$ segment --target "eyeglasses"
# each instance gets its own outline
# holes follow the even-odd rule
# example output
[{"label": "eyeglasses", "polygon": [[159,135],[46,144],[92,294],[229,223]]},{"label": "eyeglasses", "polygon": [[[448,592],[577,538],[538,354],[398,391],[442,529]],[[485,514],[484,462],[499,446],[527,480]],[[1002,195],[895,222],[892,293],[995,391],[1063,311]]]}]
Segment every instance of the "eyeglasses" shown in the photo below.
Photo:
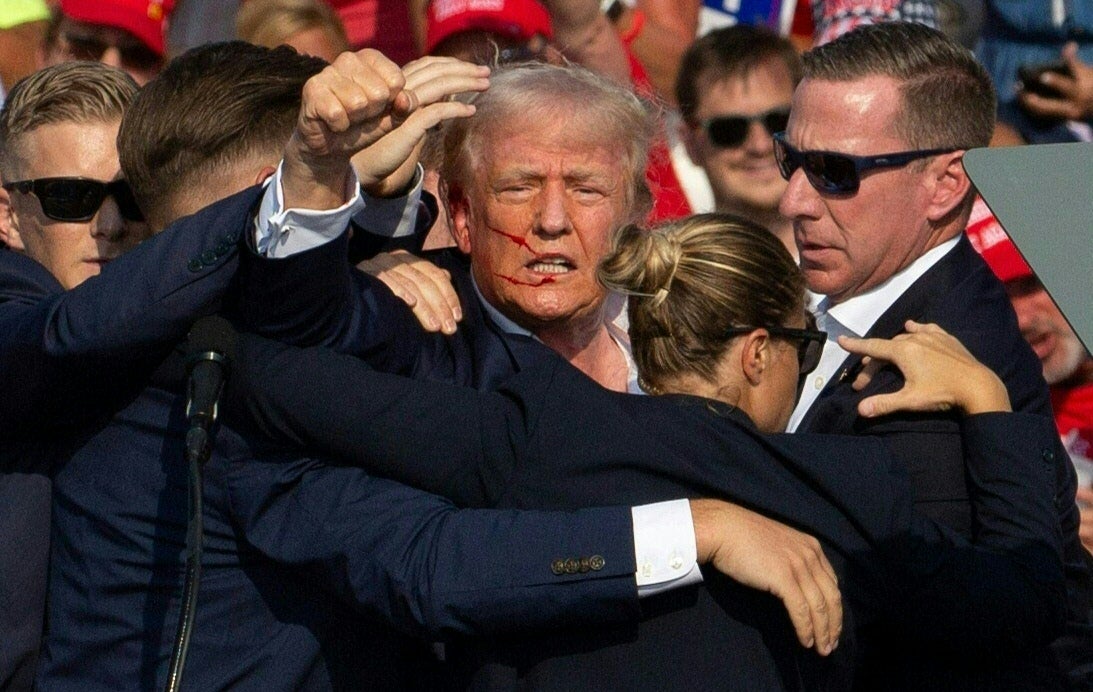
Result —
[{"label": "eyeglasses", "polygon": [[[797,347],[797,357],[799,369],[799,379],[810,373],[818,366],[827,338],[827,333],[818,329],[814,317],[809,313],[806,317],[806,328],[800,329],[781,327],[765,327],[766,331],[775,337],[798,342]],[[725,332],[726,337],[739,336],[753,332],[758,327],[732,327]]]},{"label": "eyeglasses", "polygon": [[144,217],[132,194],[130,187],[124,179],[107,182],[75,177],[55,177],[20,181],[2,184],[3,189],[24,194],[32,193],[39,199],[44,215],[51,219],[64,222],[82,222],[91,220],[101,207],[107,196],[111,196],[115,199],[122,217],[131,221],[143,221]]},{"label": "eyeglasses", "polygon": [[801,151],[788,144],[785,139],[785,132],[779,132],[773,135],[775,157],[783,178],[789,180],[797,168],[802,168],[810,184],[818,191],[831,194],[853,194],[859,189],[862,172],[875,169],[901,167],[915,160],[957,150],[952,148],[917,150],[870,156],[858,156],[826,151]]},{"label": "eyeglasses", "polygon": [[121,35],[115,41],[99,35],[64,32],[63,37],[67,45],[67,52],[75,60],[98,62],[109,48],[116,48],[122,65],[143,71],[154,70],[162,64],[162,58],[137,38]]},{"label": "eyeglasses", "polygon": [[770,110],[756,115],[748,116],[728,116],[716,117],[705,120],[701,124],[709,139],[715,146],[723,148],[735,148],[741,146],[746,140],[752,122],[760,122],[770,135],[785,130],[788,124],[789,114],[789,108],[779,108]]}]

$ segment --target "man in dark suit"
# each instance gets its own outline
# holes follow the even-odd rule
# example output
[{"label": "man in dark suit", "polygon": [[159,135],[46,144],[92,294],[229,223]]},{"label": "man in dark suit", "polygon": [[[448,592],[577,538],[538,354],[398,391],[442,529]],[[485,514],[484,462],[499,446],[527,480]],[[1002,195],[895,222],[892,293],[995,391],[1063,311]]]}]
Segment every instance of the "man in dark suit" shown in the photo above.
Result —
[{"label": "man in dark suit", "polygon": [[[1021,338],[1003,289],[962,235],[975,194],[961,164],[965,149],[988,145],[994,122],[994,93],[987,75],[968,52],[932,29],[910,24],[884,24],[859,29],[804,55],[805,78],[796,90],[787,132],[775,138],[776,155],[787,184],[780,211],[791,219],[808,287],[819,296],[818,321],[832,338],[841,335],[893,337],[908,319],[936,323],[958,337],[975,356],[995,370],[1008,386],[1014,409],[1050,416],[1049,398],[1035,358]],[[949,689],[1043,685],[1091,684],[1090,654],[1093,644],[1090,602],[1090,565],[1078,542],[1073,472],[1061,450],[1041,460],[1056,472],[1055,497],[1067,568],[1069,598],[1068,631],[1053,647],[1031,657],[1005,660],[934,651],[928,645],[910,646],[880,631],[863,688]],[[892,415],[873,420],[858,416],[858,403],[868,395],[896,390],[903,381],[896,370],[881,370],[861,392],[851,388],[860,359],[851,357],[830,337],[819,367],[804,383],[801,399],[789,425],[791,430],[881,436],[908,465],[920,511],[966,533],[971,522],[962,439],[957,422],[949,415]]]},{"label": "man in dark suit", "polygon": [[[147,236],[147,226],[116,196],[99,197],[100,205],[71,215],[26,191],[21,181],[69,176],[109,182],[119,174],[114,142],[122,114],[136,91],[136,85],[122,73],[73,63],[59,70],[48,79],[69,95],[51,108],[43,100],[41,85],[47,78],[38,76],[8,100],[8,113],[15,116],[3,122],[1,135],[7,144],[0,152],[0,176],[9,184],[0,189],[0,238],[8,248],[0,256],[5,265],[34,265],[20,255],[31,254],[49,271],[29,276],[19,290],[38,291],[42,280],[68,289],[99,273],[105,264],[128,250]],[[0,472],[0,688],[28,689],[33,678],[44,617],[49,528],[49,479],[18,466]],[[44,384],[25,380],[4,390],[4,413],[21,409],[37,410],[46,396],[39,387]],[[71,113],[61,120],[54,114],[66,106]],[[77,383],[57,381],[46,386],[72,387]],[[79,89],[88,82],[96,84],[90,94]]]},{"label": "man in dark suit", "polygon": [[[276,261],[251,251],[247,239],[261,190],[247,189],[169,228],[69,291],[37,252],[6,256],[0,270],[0,355],[5,386],[3,458],[54,478],[54,518],[47,639],[37,683],[48,690],[162,686],[178,613],[186,510],[182,438],[185,431],[184,364],[176,347],[193,318],[220,309],[255,329],[268,325],[279,336],[339,345],[339,318],[322,319],[328,285],[314,271],[346,255],[346,237]],[[362,687],[402,689],[413,672],[402,664],[415,646],[376,620],[414,634],[483,631],[632,617],[637,613],[635,522],[628,507],[559,514],[458,512],[446,501],[348,469],[331,468],[312,460],[263,454],[262,443],[224,427],[206,471],[206,565],[186,682],[201,688],[270,684],[289,688]],[[402,73],[376,53],[350,56],[316,78],[283,165],[279,191],[287,208],[323,209],[355,196],[347,154],[427,110],[402,90]],[[272,286],[303,276],[310,280],[284,296],[302,306],[295,326],[282,304],[268,300],[243,314],[232,307],[243,285]],[[697,559],[717,558],[715,511],[694,517],[701,527]],[[34,183],[25,192],[60,213]],[[281,83],[287,101],[303,81]],[[838,631],[825,629],[815,635],[826,646]],[[242,60],[229,65],[240,79],[246,74]],[[250,468],[284,474],[284,484]],[[306,483],[294,482],[300,466],[309,469]],[[269,69],[269,54],[250,67]],[[115,169],[95,174],[111,181],[118,174]],[[221,178],[213,183],[223,193],[232,190]],[[298,64],[294,77],[314,74]],[[389,293],[374,300],[396,302]],[[57,237],[42,247],[56,249]]]}]

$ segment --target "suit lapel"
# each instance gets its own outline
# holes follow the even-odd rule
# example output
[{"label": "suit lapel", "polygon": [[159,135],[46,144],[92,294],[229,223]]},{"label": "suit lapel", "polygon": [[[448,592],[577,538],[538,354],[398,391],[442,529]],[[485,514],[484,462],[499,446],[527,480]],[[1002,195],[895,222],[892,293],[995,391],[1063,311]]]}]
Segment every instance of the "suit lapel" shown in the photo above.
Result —
[{"label": "suit lapel", "polygon": [[[866,334],[866,338],[891,338],[904,331],[904,323],[908,320],[923,321],[928,319],[930,306],[942,300],[975,265],[968,253],[976,254],[966,237],[962,235],[956,246],[908,288],[876,321]],[[861,356],[850,354],[842,363],[804,417],[797,429],[802,432],[834,432],[848,429],[850,422],[846,417],[856,418],[856,406],[858,401],[879,391],[889,378],[877,378],[864,390],[856,393],[851,387],[852,379],[845,376],[861,362]],[[845,400],[850,410],[835,403]]]}]

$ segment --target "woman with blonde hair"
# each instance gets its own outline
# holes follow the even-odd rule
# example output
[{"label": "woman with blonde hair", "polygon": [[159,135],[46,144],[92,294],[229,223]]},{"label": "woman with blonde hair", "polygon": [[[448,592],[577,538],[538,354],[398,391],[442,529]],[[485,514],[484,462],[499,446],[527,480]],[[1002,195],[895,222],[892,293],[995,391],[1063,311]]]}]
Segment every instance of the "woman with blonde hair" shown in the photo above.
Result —
[{"label": "woman with blonde hair", "polygon": [[[783,245],[765,229],[735,217],[709,213],[647,231],[631,226],[619,230],[599,272],[604,285],[628,295],[631,342],[645,397],[608,392],[552,353],[495,392],[482,392],[375,372],[359,360],[320,349],[299,350],[247,337],[239,386],[251,389],[245,403],[264,430],[375,472],[451,498],[460,505],[552,509],[649,502],[682,496],[724,498],[815,535],[836,572],[847,622],[834,654],[824,657],[799,645],[778,599],[711,573],[701,586],[645,599],[639,623],[532,637],[458,643],[448,648],[461,673],[457,682],[477,688],[556,688],[576,680],[609,689],[846,689],[863,649],[858,627],[878,620],[900,623],[910,645],[923,645],[940,655],[1023,654],[1049,641],[1063,619],[1062,572],[1049,477],[1028,478],[1026,462],[1055,444],[1051,421],[1012,412],[1002,381],[938,327],[908,323],[908,333],[890,341],[844,340],[843,346],[872,360],[865,373],[889,360],[905,373],[906,388],[865,402],[864,416],[900,409],[952,409],[969,444],[968,474],[978,524],[976,544],[914,513],[909,483],[881,440],[783,433],[802,376],[816,366],[824,339],[806,311],[803,278]],[[738,550],[778,550],[751,537],[745,516]],[[833,621],[841,605],[831,602]]]}]

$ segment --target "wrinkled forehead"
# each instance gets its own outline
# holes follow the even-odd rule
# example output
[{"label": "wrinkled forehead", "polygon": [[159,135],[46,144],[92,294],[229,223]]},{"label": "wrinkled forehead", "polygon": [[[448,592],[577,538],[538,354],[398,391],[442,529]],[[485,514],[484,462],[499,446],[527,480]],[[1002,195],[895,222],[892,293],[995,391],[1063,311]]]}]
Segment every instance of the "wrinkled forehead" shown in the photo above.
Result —
[{"label": "wrinkled forehead", "polygon": [[[478,132],[476,139],[471,141],[472,154],[479,164],[473,167],[478,172],[492,170],[500,164],[531,164],[533,158],[541,165],[573,166],[580,162],[585,166],[596,166],[603,174],[619,178],[620,185],[632,185],[634,173],[635,144],[632,134],[588,108],[575,108],[563,114],[552,107],[512,112],[493,120]],[[522,159],[515,155],[517,151],[527,154]]]}]

